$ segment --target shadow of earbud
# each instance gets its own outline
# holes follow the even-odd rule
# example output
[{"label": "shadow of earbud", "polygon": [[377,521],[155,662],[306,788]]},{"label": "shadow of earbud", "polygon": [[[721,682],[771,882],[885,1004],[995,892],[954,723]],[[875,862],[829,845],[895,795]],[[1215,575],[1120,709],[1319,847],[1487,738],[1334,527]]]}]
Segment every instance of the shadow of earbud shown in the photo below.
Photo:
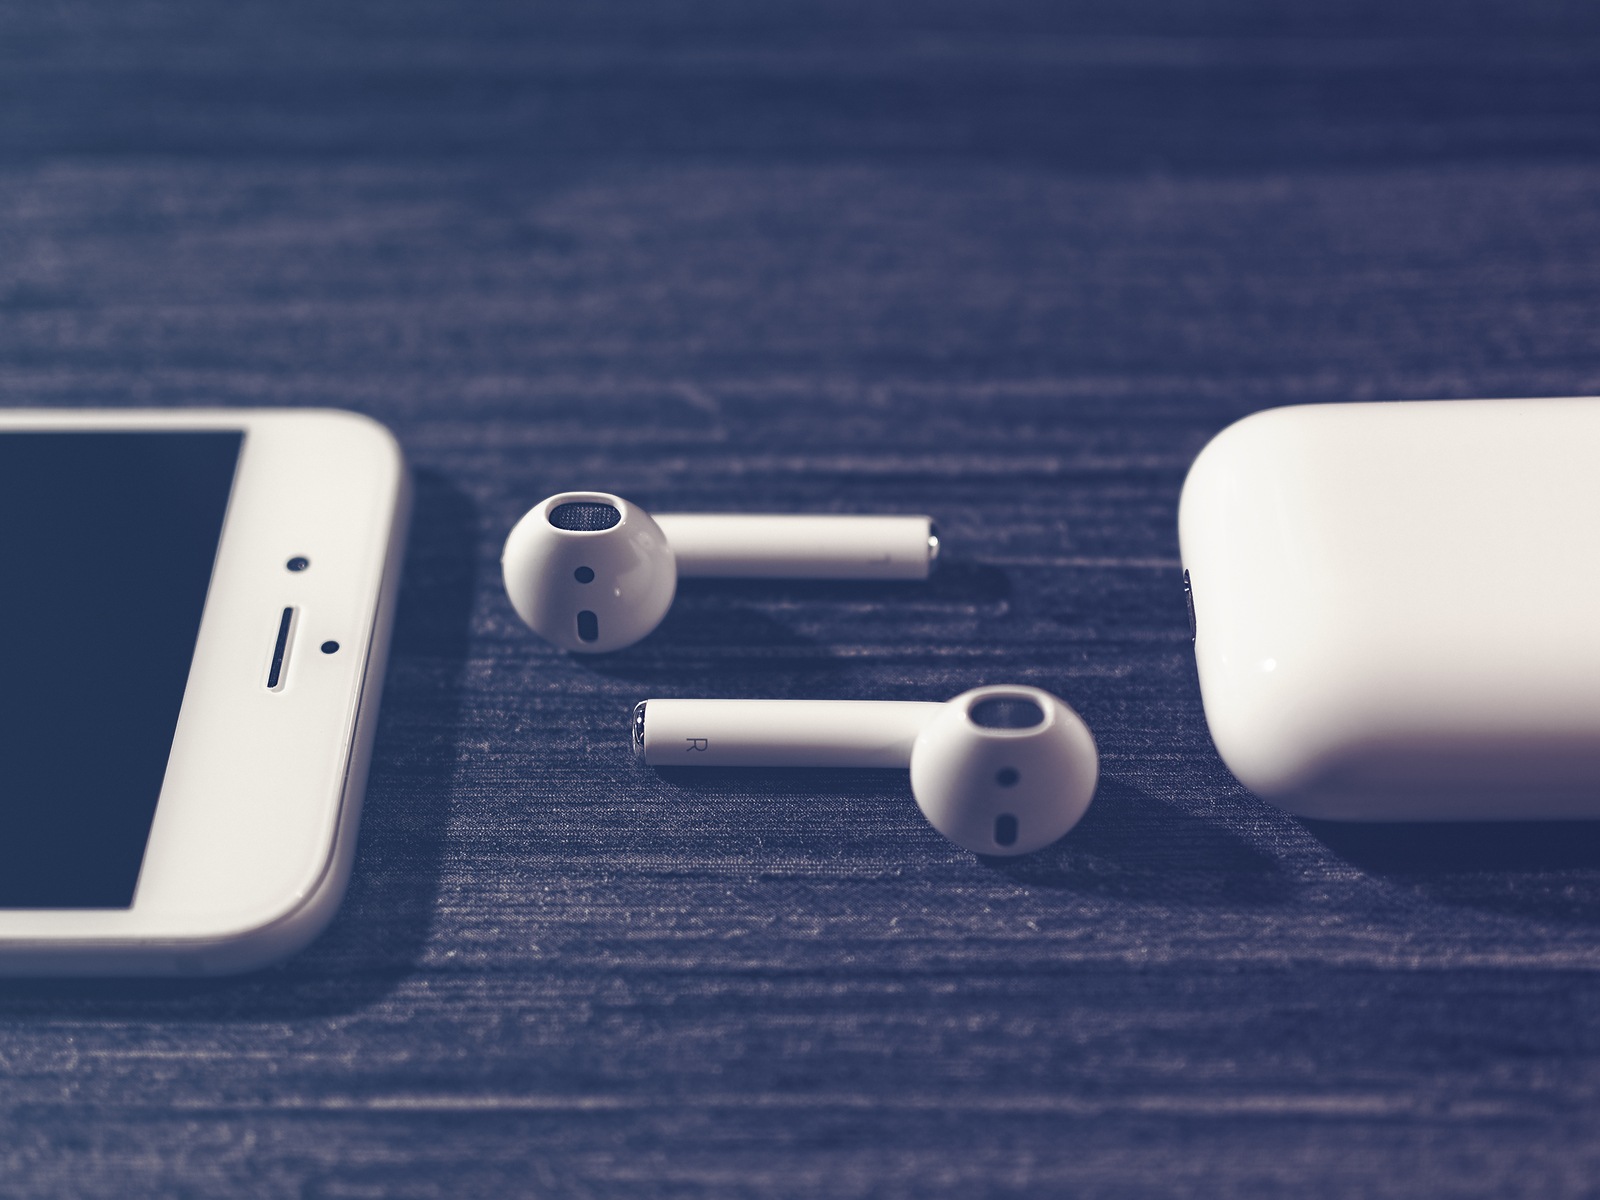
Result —
[{"label": "shadow of earbud", "polygon": [[996,872],[1022,884],[1139,901],[1168,901],[1176,905],[1230,907],[1278,904],[1290,898],[1291,879],[1277,860],[1220,826],[1153,799],[1124,781],[1102,779],[1091,807],[1077,826],[1058,842],[1035,853],[1012,858],[982,856],[982,861]]},{"label": "shadow of earbud", "polygon": [[843,665],[823,645],[753,607],[731,601],[706,585],[712,581],[688,581],[659,627],[643,641],[614,653],[573,657],[595,673],[667,694],[773,696],[824,693],[843,677]]},{"label": "shadow of earbud", "polygon": [[713,593],[727,601],[748,604],[773,603],[853,606],[874,605],[890,606],[955,604],[970,605],[997,605],[1010,599],[1013,590],[1008,575],[1000,568],[972,562],[950,562],[939,567],[925,580],[742,579],[684,579],[679,582],[679,599]]},{"label": "shadow of earbud", "polygon": [[[581,658],[584,664],[599,674],[678,694],[771,696],[839,694],[848,674],[835,642],[811,637],[763,610],[817,607],[824,619],[836,622],[851,613],[857,624],[878,614],[900,618],[913,606],[1003,606],[1012,594],[1009,578],[999,568],[960,563],[947,565],[927,581],[864,581],[700,578],[681,580],[674,602],[659,627],[638,644],[613,653]],[[826,614],[828,606],[837,606],[837,615]]]}]

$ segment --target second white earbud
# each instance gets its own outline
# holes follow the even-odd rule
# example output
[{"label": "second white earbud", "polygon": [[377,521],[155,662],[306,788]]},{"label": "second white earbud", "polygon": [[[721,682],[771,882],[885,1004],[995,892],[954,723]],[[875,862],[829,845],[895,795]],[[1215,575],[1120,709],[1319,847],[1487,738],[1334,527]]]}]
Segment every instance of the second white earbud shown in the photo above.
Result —
[{"label": "second white earbud", "polygon": [[1091,803],[1098,777],[1098,756],[1092,735],[1078,714],[1051,693],[1024,685],[975,688],[945,703],[856,701],[651,699],[634,708],[633,742],[637,755],[650,766],[781,766],[910,768],[912,792],[922,813],[940,833],[968,850],[989,855],[1020,855],[1053,843],[1075,825]]},{"label": "second white earbud", "polygon": [[570,492],[548,498],[525,515],[508,535],[501,560],[507,597],[522,620],[553,644],[571,651],[590,653],[621,649],[642,639],[661,622],[673,600],[678,576],[902,580],[926,579],[938,555],[939,542],[930,518],[923,516],[720,514],[661,514],[656,518],[616,495],[594,492]]}]

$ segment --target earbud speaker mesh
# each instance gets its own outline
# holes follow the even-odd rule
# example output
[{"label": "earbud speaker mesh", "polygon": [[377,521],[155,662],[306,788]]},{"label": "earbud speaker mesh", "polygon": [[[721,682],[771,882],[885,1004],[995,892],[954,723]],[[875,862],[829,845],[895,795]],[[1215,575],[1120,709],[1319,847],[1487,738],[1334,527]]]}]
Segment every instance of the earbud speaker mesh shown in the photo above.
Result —
[{"label": "earbud speaker mesh", "polygon": [[601,502],[566,502],[556,506],[550,512],[548,518],[551,525],[562,530],[580,532],[602,531],[616,526],[621,521],[621,513],[614,505]]},{"label": "earbud speaker mesh", "polygon": [[981,727],[1003,729],[1023,729],[1039,725],[1044,719],[1044,711],[1033,700],[1023,697],[994,696],[983,699],[971,707],[968,714],[971,721]]}]

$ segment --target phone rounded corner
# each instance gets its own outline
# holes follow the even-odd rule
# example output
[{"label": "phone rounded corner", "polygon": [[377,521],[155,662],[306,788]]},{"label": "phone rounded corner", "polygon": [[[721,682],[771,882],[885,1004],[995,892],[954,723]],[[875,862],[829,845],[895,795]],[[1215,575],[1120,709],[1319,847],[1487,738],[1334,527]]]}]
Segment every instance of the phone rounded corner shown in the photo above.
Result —
[{"label": "phone rounded corner", "polygon": [[333,922],[347,893],[354,859],[352,834],[350,847],[336,846],[318,881],[276,911],[178,954],[181,974],[218,975],[239,975],[279,965],[309,947]]},{"label": "phone rounded corner", "polygon": [[296,895],[279,910],[252,919],[236,928],[174,939],[104,941],[97,939],[66,941],[55,939],[9,944],[0,949],[0,978],[185,978],[241,975],[277,966],[309,946],[326,930],[341,907],[350,876],[350,864],[333,861],[314,887]]},{"label": "phone rounded corner", "polygon": [[386,467],[399,480],[403,481],[409,478],[409,467],[403,445],[390,427],[373,416],[355,410],[327,407],[289,410],[293,415],[325,423],[330,428],[338,428],[346,431],[352,442],[361,444],[365,451],[384,463]]},{"label": "phone rounded corner", "polygon": [[327,930],[342,905],[348,882],[348,878],[335,887],[320,888],[302,903],[268,923],[232,936],[206,949],[194,952],[195,973],[209,975],[239,975],[278,966],[306,949]]}]

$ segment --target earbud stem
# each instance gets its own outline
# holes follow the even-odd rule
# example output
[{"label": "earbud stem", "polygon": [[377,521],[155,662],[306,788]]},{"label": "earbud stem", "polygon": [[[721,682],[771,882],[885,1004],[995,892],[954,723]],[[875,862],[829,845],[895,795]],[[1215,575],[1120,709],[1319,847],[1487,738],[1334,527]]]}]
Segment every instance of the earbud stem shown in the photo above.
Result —
[{"label": "earbud stem", "polygon": [[907,516],[717,514],[655,514],[655,520],[673,551],[680,576],[908,580],[926,580],[938,555],[938,537],[929,516]]},{"label": "earbud stem", "polygon": [[641,760],[651,766],[726,766],[907,768],[916,737],[946,706],[940,703],[851,701],[651,699],[635,707],[634,747]]}]

